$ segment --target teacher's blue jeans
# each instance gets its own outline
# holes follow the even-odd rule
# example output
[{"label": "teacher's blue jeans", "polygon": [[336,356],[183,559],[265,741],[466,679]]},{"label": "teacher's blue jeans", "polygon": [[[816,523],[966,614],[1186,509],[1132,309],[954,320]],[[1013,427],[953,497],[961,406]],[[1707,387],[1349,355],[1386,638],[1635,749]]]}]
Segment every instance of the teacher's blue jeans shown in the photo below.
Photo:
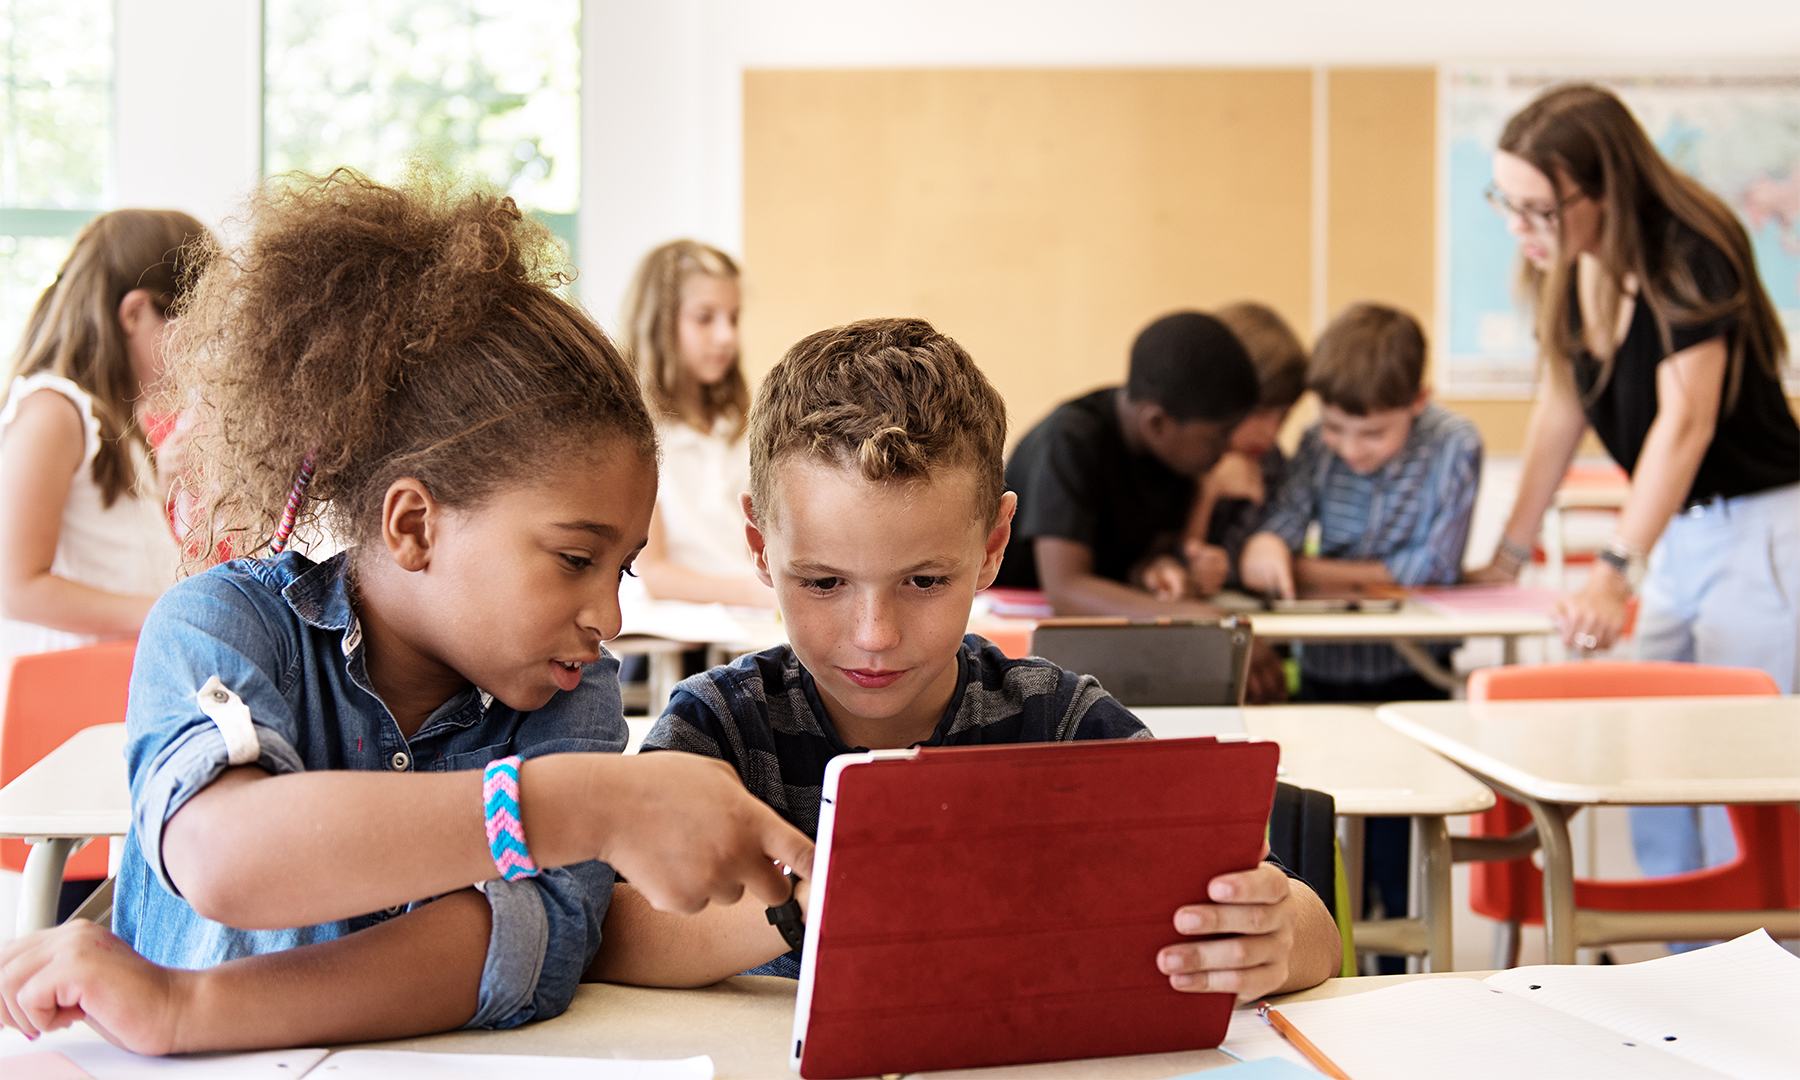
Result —
[{"label": "teacher's blue jeans", "polygon": [[[1793,693],[1800,660],[1800,484],[1678,511],[1651,554],[1637,624],[1637,658],[1755,667],[1769,672],[1784,693]],[[1737,851],[1724,807],[1632,807],[1632,835],[1637,862],[1645,874],[1655,876],[1694,870],[1732,860]]]}]

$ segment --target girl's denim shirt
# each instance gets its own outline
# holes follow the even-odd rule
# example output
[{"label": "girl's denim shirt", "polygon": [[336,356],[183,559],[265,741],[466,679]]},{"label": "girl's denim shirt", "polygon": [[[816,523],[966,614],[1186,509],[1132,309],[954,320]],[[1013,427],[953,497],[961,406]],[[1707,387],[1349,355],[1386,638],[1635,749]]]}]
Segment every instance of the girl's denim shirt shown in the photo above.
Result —
[{"label": "girl's denim shirt", "polygon": [[[323,769],[447,771],[481,769],[493,758],[567,752],[621,752],[627,742],[614,657],[586,666],[581,683],[532,713],[518,712],[473,687],[442,704],[409,741],[371,687],[342,553],[318,565],[295,552],[266,560],[238,559],[179,583],[156,602],[142,629],[130,686],[127,751],[134,820],[118,877],[113,930],[143,956],[165,966],[198,970],[233,959],[341,937],[403,913],[400,907],[331,923],[285,930],[239,930],[203,918],[181,897],[164,868],[160,839],[167,820],[229,767],[226,737],[200,707],[197,691],[215,676],[249,708],[261,767],[272,775]],[[600,946],[600,928],[615,884],[611,866],[595,861],[545,870],[535,878],[484,885],[492,915],[490,939],[471,1028],[504,1028],[562,1013]]]}]

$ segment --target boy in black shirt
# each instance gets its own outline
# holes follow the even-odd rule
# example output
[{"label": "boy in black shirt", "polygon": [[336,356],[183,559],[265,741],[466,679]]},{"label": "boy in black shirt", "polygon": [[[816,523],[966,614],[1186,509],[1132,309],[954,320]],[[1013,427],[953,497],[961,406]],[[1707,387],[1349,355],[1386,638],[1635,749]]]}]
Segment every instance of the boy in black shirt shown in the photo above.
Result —
[{"label": "boy in black shirt", "polygon": [[1218,614],[1216,609],[1196,601],[1164,601],[1130,584],[1132,570],[1154,555],[1176,552],[1194,500],[1197,481],[1223,454],[1232,429],[1257,405],[1258,375],[1243,345],[1219,320],[1200,312],[1179,312],[1153,322],[1133,343],[1127,385],[1096,391],[1061,405],[1022,438],[1007,465],[1006,486],[1019,495],[1018,512],[998,585],[1043,589],[1058,614]]}]

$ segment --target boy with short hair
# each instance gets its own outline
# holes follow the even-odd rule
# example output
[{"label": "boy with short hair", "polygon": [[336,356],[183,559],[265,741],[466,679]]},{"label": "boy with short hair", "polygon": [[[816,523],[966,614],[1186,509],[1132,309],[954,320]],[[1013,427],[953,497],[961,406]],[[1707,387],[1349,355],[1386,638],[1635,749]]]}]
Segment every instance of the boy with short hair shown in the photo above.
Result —
[{"label": "boy with short hair", "polygon": [[1130,582],[1156,554],[1177,551],[1195,502],[1198,480],[1221,458],[1233,428],[1249,415],[1258,401],[1258,376],[1242,344],[1217,318],[1198,312],[1178,312],[1152,322],[1133,342],[1127,384],[1095,391],[1061,405],[1020,440],[1007,464],[1006,483],[1018,496],[1019,512],[998,585],[1043,589],[1058,615],[1218,615],[1216,608],[1187,599],[1160,600]]},{"label": "boy with short hair", "polygon": [[[1260,532],[1247,541],[1241,559],[1242,580],[1250,588],[1291,598],[1300,586],[1408,585],[1453,584],[1459,579],[1483,453],[1474,423],[1432,402],[1424,377],[1426,341],[1416,321],[1397,309],[1366,303],[1351,306],[1332,321],[1315,345],[1307,384],[1321,399],[1321,419],[1307,431]],[[1359,701],[1444,697],[1388,645],[1308,645],[1301,656],[1302,700]],[[1299,555],[1310,522],[1321,528],[1318,556]]]},{"label": "boy with short hair", "polygon": [[[1404,312],[1375,304],[1356,304],[1336,317],[1316,342],[1307,383],[1321,398],[1321,419],[1306,432],[1260,531],[1246,543],[1239,563],[1245,587],[1293,598],[1298,586],[1451,584],[1458,580],[1479,477],[1482,443],[1473,423],[1432,402],[1424,378],[1427,345],[1418,324]],[[1423,678],[1389,644],[1310,644],[1301,649],[1299,699],[1307,701],[1381,701],[1444,698],[1449,695]],[[1405,818],[1365,819],[1365,886],[1389,915],[1406,910],[1409,827]],[[1314,521],[1321,529],[1318,556],[1297,555]],[[1401,957],[1381,957],[1383,974],[1404,971]],[[1448,661],[1449,646],[1434,646],[1439,662]]]},{"label": "boy with short hair", "polygon": [[[736,768],[749,788],[800,829],[815,834],[826,763],[836,755],[863,749],[1149,737],[1142,724],[1096,683],[1037,658],[1011,660],[978,636],[964,634],[975,592],[992,582],[1006,551],[1015,499],[1003,483],[1004,405],[963,348],[919,319],[882,319],[822,331],[797,343],[765,378],[750,415],[752,492],[745,497],[747,532],[760,576],[774,588],[791,642],[684,681],[644,743],[644,750],[680,750],[723,759]],[[1236,992],[1240,1000],[1314,984],[1334,972],[1341,949],[1331,916],[1311,890],[1268,862],[1253,870],[1220,876],[1209,883],[1209,900],[1175,911],[1171,935],[1235,934],[1235,938],[1171,943],[1153,960],[1179,990]],[[666,985],[704,983],[755,965],[760,973],[797,975],[798,963],[754,902],[680,918],[650,911],[627,885],[619,887],[609,921],[689,945],[683,962],[636,969],[610,962],[604,948],[595,972],[604,979]]]},{"label": "boy with short hair", "polygon": [[1163,600],[1208,596],[1239,584],[1238,563],[1244,543],[1260,528],[1270,499],[1279,491],[1288,461],[1276,439],[1306,386],[1308,353],[1288,323],[1268,305],[1245,301],[1224,306],[1212,313],[1244,346],[1258,378],[1258,394],[1254,409],[1231,430],[1225,453],[1202,478],[1180,549],[1158,555],[1145,564],[1135,583]]}]

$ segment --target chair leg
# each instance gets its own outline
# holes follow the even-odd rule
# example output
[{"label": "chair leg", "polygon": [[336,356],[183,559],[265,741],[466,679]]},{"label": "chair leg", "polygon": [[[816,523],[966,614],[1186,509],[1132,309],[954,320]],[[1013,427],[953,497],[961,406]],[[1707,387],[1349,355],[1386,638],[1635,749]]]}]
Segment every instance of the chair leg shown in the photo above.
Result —
[{"label": "chair leg", "polygon": [[1496,924],[1494,931],[1493,965],[1496,969],[1505,970],[1518,966],[1522,934],[1522,923],[1517,920],[1509,920]]},{"label": "chair leg", "polygon": [[97,923],[110,928],[114,893],[115,879],[108,877],[101,884],[69,917],[69,921],[80,919]]}]

